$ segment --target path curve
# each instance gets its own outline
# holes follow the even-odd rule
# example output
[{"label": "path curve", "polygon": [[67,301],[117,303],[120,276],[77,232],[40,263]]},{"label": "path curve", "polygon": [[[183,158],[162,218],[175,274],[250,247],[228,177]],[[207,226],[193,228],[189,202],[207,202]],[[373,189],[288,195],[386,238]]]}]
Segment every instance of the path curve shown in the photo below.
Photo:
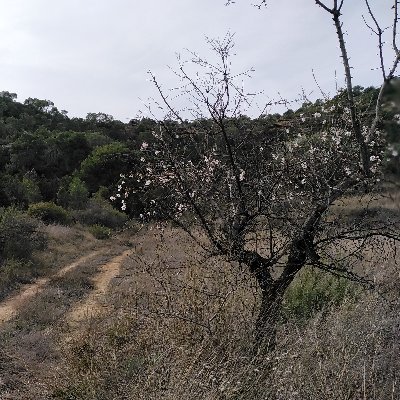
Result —
[{"label": "path curve", "polygon": [[28,284],[22,286],[18,293],[6,299],[0,303],[0,324],[7,322],[15,316],[26,301],[43,291],[43,290],[50,280],[55,278],[62,277],[79,266],[80,265],[90,259],[95,257],[101,253],[104,249],[99,249],[82,257],[60,269],[57,273],[49,277],[37,279],[35,282]]}]

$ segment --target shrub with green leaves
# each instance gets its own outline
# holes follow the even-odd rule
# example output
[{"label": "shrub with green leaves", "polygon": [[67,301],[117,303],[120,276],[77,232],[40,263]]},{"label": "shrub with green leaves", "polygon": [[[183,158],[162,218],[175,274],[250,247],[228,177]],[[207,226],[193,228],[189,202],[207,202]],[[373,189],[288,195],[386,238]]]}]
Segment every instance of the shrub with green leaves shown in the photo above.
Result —
[{"label": "shrub with green leaves", "polygon": [[30,282],[32,278],[37,275],[37,269],[32,261],[11,258],[5,260],[0,267],[0,300],[4,298],[7,294],[19,284],[23,283],[22,284]]},{"label": "shrub with green leaves", "polygon": [[40,224],[38,220],[12,207],[4,209],[0,209],[0,254],[3,259],[29,259],[35,250],[39,250],[44,248],[46,241],[45,235],[43,233],[40,229]]},{"label": "shrub with green leaves", "polygon": [[87,204],[89,196],[89,192],[85,184],[78,177],[74,177],[69,185],[68,196],[68,202],[69,206],[73,209],[84,209]]},{"label": "shrub with green leaves", "polygon": [[114,142],[106,145],[95,148],[92,152],[81,164],[79,174],[82,179],[86,184],[90,192],[93,193],[97,191],[101,185],[108,187],[115,184],[118,180],[121,173],[125,173],[129,171],[130,165],[129,157],[130,151],[126,145],[118,142]]},{"label": "shrub with green leaves", "polygon": [[309,318],[317,312],[323,310],[326,306],[342,304],[346,299],[356,297],[358,291],[356,284],[344,278],[340,278],[316,269],[310,268],[299,274],[286,291],[283,303],[283,317],[290,318],[305,319]]},{"label": "shrub with green leaves", "polygon": [[88,206],[85,210],[78,211],[74,214],[76,219],[83,224],[88,225],[100,225],[104,226],[108,228],[115,229],[122,228],[128,219],[127,215],[113,208],[107,201],[96,198],[89,201]]},{"label": "shrub with green leaves", "polygon": [[38,202],[42,200],[42,196],[38,184],[35,180],[31,179],[28,177],[23,177],[22,182],[22,186],[24,189],[24,199],[27,205],[28,204]]},{"label": "shrub with green leaves", "polygon": [[103,239],[108,239],[111,235],[111,229],[108,228],[104,226],[97,224],[96,224],[89,227],[89,231],[96,239],[105,240]]},{"label": "shrub with green leaves", "polygon": [[6,207],[14,205],[18,205],[24,208],[27,204],[27,189],[18,177],[13,175],[4,172],[0,174],[0,206]]},{"label": "shrub with green leaves", "polygon": [[52,202],[38,202],[40,203],[31,204],[28,209],[28,214],[32,216],[41,220],[46,223],[50,223],[69,224],[71,220],[70,216],[67,210],[60,206]]},{"label": "shrub with green leaves", "polygon": [[32,278],[36,277],[38,273],[38,270],[35,264],[30,260],[24,260],[11,258],[4,260],[0,267],[0,300],[4,299],[9,293],[19,285],[22,284],[31,282]]}]

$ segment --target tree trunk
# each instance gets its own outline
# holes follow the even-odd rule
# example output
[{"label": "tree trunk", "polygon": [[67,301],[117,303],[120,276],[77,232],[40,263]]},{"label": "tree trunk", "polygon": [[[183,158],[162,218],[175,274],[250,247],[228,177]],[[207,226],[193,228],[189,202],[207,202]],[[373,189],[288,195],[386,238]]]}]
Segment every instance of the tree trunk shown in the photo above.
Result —
[{"label": "tree trunk", "polygon": [[286,290],[297,274],[305,264],[307,257],[307,247],[311,248],[303,237],[293,241],[286,265],[280,277],[274,281],[268,280],[261,274],[256,275],[257,279],[262,291],[262,295],[260,309],[256,324],[255,347],[257,354],[269,352],[273,351],[276,346],[276,333],[282,306],[283,297]]},{"label": "tree trunk", "polygon": [[254,349],[257,354],[261,353],[265,354],[274,350],[276,346],[276,335],[282,304],[283,293],[274,286],[262,291],[262,295],[260,309],[255,328],[255,344]]}]

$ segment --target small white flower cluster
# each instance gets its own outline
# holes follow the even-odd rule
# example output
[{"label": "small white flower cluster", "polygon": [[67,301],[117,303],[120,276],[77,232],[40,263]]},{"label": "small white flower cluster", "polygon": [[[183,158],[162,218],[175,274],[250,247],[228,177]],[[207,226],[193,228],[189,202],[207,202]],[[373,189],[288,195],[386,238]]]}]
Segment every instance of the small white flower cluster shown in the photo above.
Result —
[{"label": "small white flower cluster", "polygon": [[215,170],[220,164],[220,160],[216,159],[212,153],[211,155],[207,156],[205,154],[204,158],[204,162],[207,166],[210,171],[210,172]]},{"label": "small white flower cluster", "polygon": [[390,145],[388,148],[388,152],[389,151],[391,156],[393,157],[397,157],[399,154],[398,150],[397,150],[392,146],[394,145]]},{"label": "small white flower cluster", "polygon": [[141,146],[140,151],[143,151],[147,150],[148,146],[149,146],[147,142],[143,142]]},{"label": "small white flower cluster", "polygon": [[128,191],[126,187],[126,177],[124,174],[120,174],[120,178],[122,178],[117,187],[117,193],[114,195],[109,197],[109,199],[113,202],[117,201],[118,199],[120,202],[120,207],[122,211],[126,211],[127,207],[127,204],[126,199],[127,199],[129,195]]}]

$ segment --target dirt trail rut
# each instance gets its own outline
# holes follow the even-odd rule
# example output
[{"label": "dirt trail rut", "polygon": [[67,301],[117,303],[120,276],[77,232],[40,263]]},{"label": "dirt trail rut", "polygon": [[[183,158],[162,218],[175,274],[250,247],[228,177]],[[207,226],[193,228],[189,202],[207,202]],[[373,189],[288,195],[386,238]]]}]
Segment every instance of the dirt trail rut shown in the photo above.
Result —
[{"label": "dirt trail rut", "polygon": [[83,256],[72,263],[62,268],[55,274],[49,277],[41,278],[30,284],[23,285],[19,292],[0,303],[0,324],[7,322],[15,316],[26,301],[43,291],[43,290],[50,280],[57,277],[61,277],[73,270],[86,261],[97,256],[102,253],[105,249],[100,249]]},{"label": "dirt trail rut", "polygon": [[106,294],[108,287],[112,279],[118,276],[120,272],[120,266],[133,252],[133,250],[127,250],[115,257],[110,261],[102,266],[100,272],[93,278],[94,290],[90,293],[86,299],[76,305],[66,316],[66,321],[71,327],[78,326],[80,322],[86,319],[89,319],[94,316],[99,314],[104,308],[100,301],[103,295]]}]

